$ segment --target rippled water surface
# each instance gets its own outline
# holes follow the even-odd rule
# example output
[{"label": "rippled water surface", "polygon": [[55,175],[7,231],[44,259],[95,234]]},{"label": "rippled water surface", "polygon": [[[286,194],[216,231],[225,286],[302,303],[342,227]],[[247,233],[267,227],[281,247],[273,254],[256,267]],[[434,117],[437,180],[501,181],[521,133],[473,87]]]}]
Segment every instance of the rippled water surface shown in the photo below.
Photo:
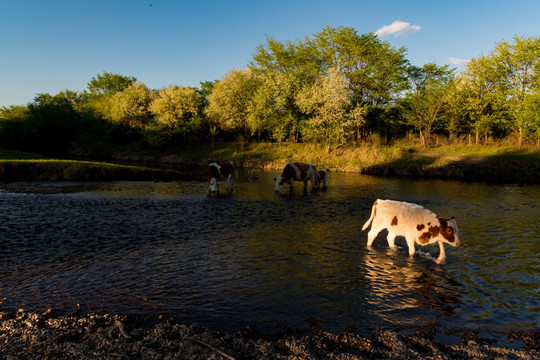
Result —
[{"label": "rippled water surface", "polygon": [[[412,327],[427,323],[445,327],[469,327],[499,330],[524,329],[540,325],[540,186],[511,186],[423,180],[392,180],[352,174],[333,174],[328,190],[303,194],[298,182],[293,193],[274,193],[271,173],[262,173],[257,181],[237,180],[234,195],[207,196],[205,182],[82,184],[79,192],[64,194],[28,194],[0,193],[0,298],[6,298],[2,309],[44,310],[50,308],[65,312],[75,309],[78,302],[85,312],[94,311],[174,316],[180,321],[230,329],[246,324],[277,321],[294,326],[306,326],[308,318],[333,331],[347,327],[395,326]],[[398,251],[389,250],[382,232],[372,248],[366,249],[367,232],[360,231],[376,198],[389,198],[419,203],[442,216],[455,216],[460,228],[461,248],[447,247],[447,264],[438,267],[431,258],[438,256],[438,246],[425,247],[413,258],[409,258],[405,241],[397,238]]]}]

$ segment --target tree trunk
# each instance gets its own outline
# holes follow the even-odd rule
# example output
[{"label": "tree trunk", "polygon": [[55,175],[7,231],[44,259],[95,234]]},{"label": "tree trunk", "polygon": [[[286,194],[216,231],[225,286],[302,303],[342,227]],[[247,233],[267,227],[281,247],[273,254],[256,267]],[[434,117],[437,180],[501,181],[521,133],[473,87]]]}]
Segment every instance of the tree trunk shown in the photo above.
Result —
[{"label": "tree trunk", "polygon": [[523,131],[523,127],[521,126],[519,126],[519,131],[518,146],[521,147],[522,145]]},{"label": "tree trunk", "polygon": [[480,131],[476,130],[476,134],[474,135],[476,135],[475,142],[477,146],[479,143],[479,132]]}]

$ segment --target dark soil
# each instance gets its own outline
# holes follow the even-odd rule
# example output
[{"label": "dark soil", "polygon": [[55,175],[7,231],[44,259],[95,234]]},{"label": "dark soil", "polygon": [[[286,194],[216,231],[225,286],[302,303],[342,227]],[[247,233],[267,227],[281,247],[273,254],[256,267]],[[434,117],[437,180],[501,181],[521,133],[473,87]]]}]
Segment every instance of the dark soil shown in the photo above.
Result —
[{"label": "dark soil", "polygon": [[90,314],[82,315],[76,312],[58,317],[50,310],[42,314],[20,311],[16,312],[0,312],[0,359],[50,359],[61,358],[84,359],[328,359],[529,359],[539,359],[540,329],[500,335],[508,342],[513,341],[517,346],[508,347],[497,345],[496,340],[483,338],[474,331],[466,329],[444,334],[430,328],[420,329],[413,335],[404,335],[392,330],[382,329],[371,329],[371,336],[365,337],[354,331],[342,333],[329,333],[315,326],[302,331],[278,324],[272,333],[265,333],[256,326],[247,326],[235,332],[216,331],[202,326],[178,324],[171,318],[146,319],[130,316]]}]

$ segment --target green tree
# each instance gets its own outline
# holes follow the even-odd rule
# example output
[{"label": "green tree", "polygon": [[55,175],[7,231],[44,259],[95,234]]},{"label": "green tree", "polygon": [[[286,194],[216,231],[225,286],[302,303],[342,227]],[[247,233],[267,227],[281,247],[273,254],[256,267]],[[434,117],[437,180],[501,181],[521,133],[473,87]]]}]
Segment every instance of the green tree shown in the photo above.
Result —
[{"label": "green tree", "polygon": [[142,130],[150,124],[152,117],[149,108],[150,104],[154,98],[154,93],[149,90],[142,82],[135,82],[122,91],[106,98],[99,109],[103,116],[114,123],[134,129]]},{"label": "green tree", "polygon": [[87,85],[87,89],[92,96],[113,95],[124,90],[137,81],[135,77],[109,73],[104,71],[103,74],[99,74],[95,77],[93,77]]},{"label": "green tree", "polygon": [[523,37],[515,36],[513,43],[504,41],[497,44],[492,56],[494,61],[495,70],[498,77],[498,87],[504,96],[508,109],[508,114],[513,119],[518,136],[518,143],[521,147],[524,133],[524,129],[527,125],[527,119],[525,116],[525,104],[527,101],[527,97],[532,96],[538,86],[540,81],[540,37]]},{"label": "green tree", "polygon": [[499,118],[504,118],[504,98],[497,87],[497,78],[493,64],[493,59],[485,56],[481,56],[470,61],[467,65],[465,71],[460,74],[456,80],[456,89],[455,96],[451,96],[451,102],[454,106],[455,111],[468,120],[470,129],[475,133],[475,143],[479,143],[480,134],[484,135],[486,139],[488,135],[492,130],[495,125],[495,120]]},{"label": "green tree", "polygon": [[406,48],[395,49],[388,42],[382,41],[372,33],[360,35],[353,28],[347,27],[332,28],[328,26],[315,36],[313,42],[318,49],[318,53],[322,54],[322,59],[326,70],[333,67],[337,68],[346,78],[353,94],[353,101],[373,106],[387,105],[398,93],[406,89],[408,85],[406,73],[407,61],[405,57]]},{"label": "green tree", "polygon": [[177,129],[180,123],[188,123],[198,114],[200,97],[199,97],[196,89],[187,87],[176,87],[171,86],[161,90],[150,104],[149,109],[154,116],[154,120],[157,125],[171,129]]},{"label": "green tree", "polygon": [[[312,85],[305,88],[297,95],[297,103],[301,110],[309,115],[307,132],[305,137],[325,144],[328,152],[331,145],[344,143],[353,137],[356,131],[362,124],[364,120],[365,108],[359,106],[353,107],[351,103],[351,93],[347,82],[344,75],[340,73],[337,68],[331,68],[327,76],[318,80]],[[353,111],[348,112],[351,107]]]},{"label": "green tree", "polygon": [[74,143],[77,139],[81,130],[80,124],[81,118],[80,114],[74,109],[69,99],[62,94],[54,96],[47,94],[38,94],[35,98],[33,102],[28,105],[28,109],[29,113],[26,121],[24,122],[22,136],[20,140],[21,146],[24,150],[55,156],[65,156],[72,148]]},{"label": "green tree", "polygon": [[218,82],[214,86],[212,92],[208,98],[208,105],[205,111],[208,116],[222,129],[230,131],[239,131],[246,138],[249,127],[247,122],[248,112],[253,95],[257,89],[258,81],[255,77],[251,69],[245,69],[243,70],[233,70],[228,73]]},{"label": "green tree", "polygon": [[440,67],[432,63],[428,63],[422,67],[411,66],[409,69],[409,74],[412,90],[405,96],[403,109],[405,117],[409,124],[415,128],[419,134],[422,146],[426,146],[428,140],[434,128],[441,126],[441,116],[444,112],[444,108],[448,103],[450,97],[453,84],[453,74],[454,69],[449,69],[448,65]]},{"label": "green tree", "polygon": [[[257,113],[270,117],[272,137],[279,141],[289,138],[293,141],[298,141],[305,119],[302,112],[298,107],[296,101],[297,96],[304,86],[312,84],[322,75],[322,63],[316,49],[308,39],[294,42],[289,41],[282,43],[267,37],[267,46],[258,46],[250,66],[265,85],[257,97]],[[262,105],[272,107],[263,110]]]},{"label": "green tree", "polygon": [[527,97],[524,102],[524,117],[526,118],[529,125],[530,133],[536,136],[537,142],[537,148],[540,148],[540,86],[535,89],[535,92]]},{"label": "green tree", "polygon": [[29,111],[28,106],[20,106],[10,105],[12,106],[0,108],[0,147],[3,147],[13,149],[21,148],[21,142],[23,135],[23,127],[29,116]]}]

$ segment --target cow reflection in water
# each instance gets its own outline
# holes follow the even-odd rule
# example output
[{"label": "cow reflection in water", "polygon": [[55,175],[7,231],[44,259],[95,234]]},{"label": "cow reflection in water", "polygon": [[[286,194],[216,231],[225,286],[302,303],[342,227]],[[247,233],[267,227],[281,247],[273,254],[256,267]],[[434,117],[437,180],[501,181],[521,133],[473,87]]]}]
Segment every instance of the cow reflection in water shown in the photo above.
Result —
[{"label": "cow reflection in water", "polygon": [[[457,306],[460,302],[459,290],[460,286],[443,270],[432,265],[431,260],[424,264],[414,260],[414,258],[405,258],[396,255],[394,250],[388,249],[387,253],[375,250],[369,250],[365,256],[365,278],[368,282],[369,291],[366,292],[367,302],[381,318],[385,322],[402,325],[418,326],[428,319],[437,322],[443,318],[454,314]],[[440,316],[433,317],[433,311],[440,312]]]}]

